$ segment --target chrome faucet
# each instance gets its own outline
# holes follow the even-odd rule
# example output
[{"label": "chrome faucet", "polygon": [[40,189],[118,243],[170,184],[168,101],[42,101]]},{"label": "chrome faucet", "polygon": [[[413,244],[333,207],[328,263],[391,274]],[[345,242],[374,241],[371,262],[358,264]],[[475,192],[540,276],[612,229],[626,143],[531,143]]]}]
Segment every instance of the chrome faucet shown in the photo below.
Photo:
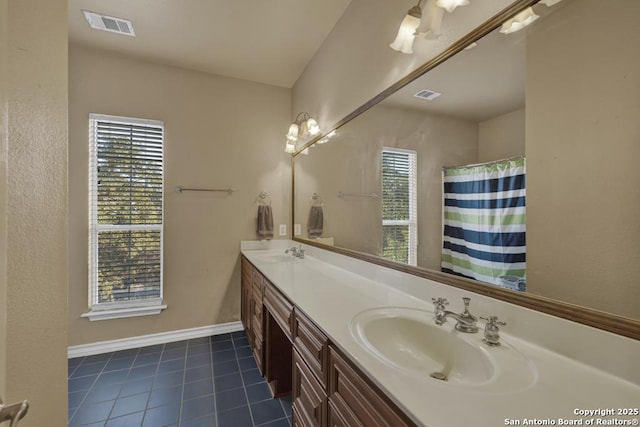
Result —
[{"label": "chrome faucet", "polygon": [[291,251],[292,256],[297,258],[304,259],[305,250],[302,248],[301,243],[298,248],[294,246],[290,248],[285,250],[286,255],[287,254]]},{"label": "chrome faucet", "polygon": [[451,317],[455,319],[457,322],[455,329],[461,332],[470,333],[474,333],[478,332],[477,322],[478,318],[469,312],[469,308],[470,298],[464,296],[463,299],[465,309],[463,313],[458,314],[448,310],[445,310],[445,306],[448,305],[448,301],[443,298],[432,298],[435,308],[435,322],[437,325],[441,325],[445,323],[447,318]]}]

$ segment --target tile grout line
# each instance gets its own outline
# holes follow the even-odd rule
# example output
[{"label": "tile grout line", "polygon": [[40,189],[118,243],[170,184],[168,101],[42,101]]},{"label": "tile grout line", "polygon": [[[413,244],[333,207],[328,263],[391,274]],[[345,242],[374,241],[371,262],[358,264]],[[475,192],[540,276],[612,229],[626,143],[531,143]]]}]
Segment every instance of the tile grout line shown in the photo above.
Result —
[{"label": "tile grout line", "polygon": [[[140,423],[141,427],[147,414],[148,405],[150,401],[152,391],[156,381],[163,352],[164,354],[166,344],[163,344],[161,350],[159,351],[160,355],[157,362],[157,366],[154,373],[151,388],[148,393],[147,399],[142,411],[143,415],[142,419]],[[136,356],[133,361],[131,366],[130,371],[132,370],[138,357],[141,353],[141,349],[145,347],[141,347],[136,354]],[[145,354],[154,354],[152,352]]]},{"label": "tile grout line", "polygon": [[[235,357],[236,363],[238,363],[239,373],[242,384],[242,386],[247,402],[247,407],[251,420],[252,426],[255,426],[255,421],[251,407],[251,403],[248,396],[247,390],[247,386],[245,383],[244,377],[242,374],[242,369],[240,369],[238,355],[236,349],[236,344],[232,333],[230,336],[232,341],[232,345]],[[255,362],[255,357],[252,352],[251,358],[252,356]],[[258,372],[260,372],[258,368]],[[256,364],[257,366],[257,361]]]},{"label": "tile grout line", "polygon": [[187,366],[188,356],[189,341],[187,339],[184,358],[183,375],[181,391],[181,396],[178,414],[177,425],[180,426],[181,424],[183,408],[184,398],[185,386]]},{"label": "tile grout line", "polygon": [[218,424],[218,412],[216,395],[215,382],[215,373],[213,357],[214,349],[214,343],[209,336],[209,347],[210,365],[211,369],[212,387],[214,407],[213,417],[215,422],[215,426],[219,425]]},{"label": "tile grout line", "polygon": [[[120,384],[120,388],[115,398],[114,399],[114,403],[110,411],[109,410],[109,414],[105,420],[105,425],[110,419],[114,409],[117,401],[120,397],[120,394],[124,385],[127,381],[132,369],[136,359],[140,352],[140,348],[138,348],[129,368],[127,368],[127,374],[124,381]],[[114,352],[111,357],[110,360],[112,359],[116,352]]]},{"label": "tile grout line", "polygon": [[[85,402],[86,399],[95,386],[95,384],[104,371],[104,369],[111,360],[115,353],[113,351],[107,360],[106,360],[104,365],[101,370],[97,373],[96,377],[89,388],[88,388],[86,393],[71,417],[67,420],[69,425],[73,419],[76,415],[78,411],[82,406]],[[76,367],[79,368],[85,360],[86,356],[80,364]],[[77,377],[80,378],[82,377]],[[100,402],[95,402],[98,403]]]}]

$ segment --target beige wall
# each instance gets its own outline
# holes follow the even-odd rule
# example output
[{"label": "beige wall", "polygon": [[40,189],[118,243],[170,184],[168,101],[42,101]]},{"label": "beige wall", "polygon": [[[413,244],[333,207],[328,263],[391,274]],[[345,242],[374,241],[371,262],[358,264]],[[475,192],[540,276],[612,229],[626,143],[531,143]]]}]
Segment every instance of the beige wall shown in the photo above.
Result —
[{"label": "beige wall", "polygon": [[8,125],[7,121],[8,101],[7,97],[8,91],[7,71],[8,55],[7,51],[8,45],[8,0],[0,0],[0,398],[6,397],[7,339],[7,310],[8,306],[7,295],[8,278],[7,273],[7,173],[7,159]]},{"label": "beige wall", "polygon": [[31,405],[29,413],[20,426],[61,426],[67,423],[67,177],[67,2],[63,0],[25,0],[0,3],[3,36],[0,62],[5,69],[0,75],[3,96],[0,110],[3,116],[0,154],[0,172],[3,176],[0,197],[2,262],[0,282],[2,325],[0,356],[6,376],[0,375],[0,388],[7,403],[28,399]]},{"label": "beige wall", "polygon": [[436,116],[417,111],[377,105],[339,130],[336,137],[328,143],[311,148],[308,156],[303,155],[296,157],[296,205],[295,222],[302,224],[305,235],[311,197],[314,192],[318,192],[324,200],[325,226],[323,236],[335,238],[335,245],[368,253],[380,255],[382,250],[382,216],[381,199],[359,198],[354,197],[341,199],[336,196],[338,191],[354,193],[381,193],[381,151],[383,147],[410,149],[417,151],[418,221],[418,265],[439,270],[442,239],[442,185],[441,170],[443,166],[459,165],[477,162],[478,150],[478,124],[442,116]]},{"label": "beige wall", "polygon": [[[640,3],[635,0],[618,0],[614,3],[622,7],[610,7],[610,3],[596,0],[573,1],[534,27],[527,41],[526,134],[527,170],[527,232],[528,290],[551,297],[640,319],[640,288],[637,281],[640,276],[640,169],[637,162],[640,157],[640,98],[638,94],[638,82],[640,78],[640,40],[637,36]],[[605,31],[594,31],[604,21],[614,29]],[[572,23],[570,31],[559,22]]]},{"label": "beige wall", "polygon": [[343,15],[293,87],[292,113],[307,111],[317,118],[322,129],[328,129],[349,113],[445,49],[480,24],[510,4],[512,0],[471,1],[469,5],[456,9],[453,15],[445,12],[442,24],[442,36],[437,40],[416,39],[414,43],[414,54],[408,55],[392,50],[389,45],[395,37],[400,23],[408,10],[416,4],[415,0],[388,1],[384,0],[352,0]]},{"label": "beige wall", "polygon": [[[121,57],[105,52],[72,45],[70,49],[69,87],[70,169],[69,335],[69,345],[75,345],[209,325],[239,320],[239,240],[255,239],[256,207],[255,200],[260,191],[266,191],[272,197],[275,228],[281,223],[290,225],[290,156],[284,153],[284,136],[290,116],[290,90],[286,89],[174,68]],[[79,316],[87,310],[87,207],[88,115],[94,113],[163,120],[165,127],[165,160],[164,301],[169,307],[159,315],[93,322]],[[224,193],[177,193],[173,190],[178,186],[207,188],[234,188],[238,191],[231,196]]]},{"label": "beige wall", "polygon": [[479,129],[478,162],[486,162],[524,155],[525,153],[525,109],[520,109],[479,123]]}]

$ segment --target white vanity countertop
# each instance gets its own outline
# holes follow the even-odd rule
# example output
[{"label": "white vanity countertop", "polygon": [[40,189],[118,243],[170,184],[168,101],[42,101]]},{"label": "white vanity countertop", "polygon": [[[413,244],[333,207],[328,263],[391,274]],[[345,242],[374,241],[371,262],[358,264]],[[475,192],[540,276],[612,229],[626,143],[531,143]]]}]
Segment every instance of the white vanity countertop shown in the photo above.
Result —
[{"label": "white vanity countertop", "polygon": [[[247,249],[253,246],[243,244],[242,253],[275,285],[322,328],[332,342],[344,351],[400,407],[418,424],[430,427],[491,427],[509,425],[562,425],[560,420],[582,419],[582,426],[593,418],[593,425],[637,425],[640,415],[630,416],[617,415],[619,410],[640,408],[640,384],[617,377],[606,372],[511,335],[508,326],[500,331],[504,346],[495,348],[486,347],[486,351],[513,351],[514,347],[528,358],[537,376],[530,386],[523,389],[497,392],[479,391],[416,375],[391,367],[367,351],[355,340],[350,327],[353,317],[365,310],[381,307],[405,307],[433,311],[433,303],[423,295],[413,295],[405,289],[399,290],[391,284],[379,282],[339,267],[312,255],[292,262],[270,262],[268,255],[283,255],[286,242],[270,244],[270,249]],[[429,295],[433,297],[446,296],[451,303],[449,310],[460,313],[461,301],[454,301],[446,292],[451,292],[451,287],[423,279],[428,286],[442,287],[443,294]],[[477,316],[487,316],[498,312],[479,312],[474,306],[474,299],[479,300],[486,297],[455,290],[459,294],[471,297],[471,312]],[[614,410],[614,415],[578,416],[578,411]],[[626,357],[639,370],[640,353]],[[456,321],[450,318],[443,327],[451,327]],[[565,336],[566,340],[582,339],[578,336]],[[628,424],[612,424],[613,420],[622,420]],[[527,424],[524,419],[542,421]],[[625,343],[634,349],[639,348],[633,343]],[[506,303],[491,299],[497,305]],[[319,249],[311,248],[313,253],[319,253]],[[477,335],[481,338],[482,328]]]}]

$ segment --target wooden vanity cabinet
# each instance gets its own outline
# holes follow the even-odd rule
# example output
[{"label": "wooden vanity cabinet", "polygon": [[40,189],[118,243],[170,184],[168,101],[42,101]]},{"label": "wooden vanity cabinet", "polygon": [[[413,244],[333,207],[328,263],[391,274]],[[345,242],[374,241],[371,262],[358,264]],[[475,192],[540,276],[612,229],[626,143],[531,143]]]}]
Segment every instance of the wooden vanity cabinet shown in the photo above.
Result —
[{"label": "wooden vanity cabinet", "polygon": [[398,409],[365,375],[335,348],[331,345],[329,348],[328,409],[329,426],[396,427],[407,426],[416,426],[406,416],[403,412]]}]

